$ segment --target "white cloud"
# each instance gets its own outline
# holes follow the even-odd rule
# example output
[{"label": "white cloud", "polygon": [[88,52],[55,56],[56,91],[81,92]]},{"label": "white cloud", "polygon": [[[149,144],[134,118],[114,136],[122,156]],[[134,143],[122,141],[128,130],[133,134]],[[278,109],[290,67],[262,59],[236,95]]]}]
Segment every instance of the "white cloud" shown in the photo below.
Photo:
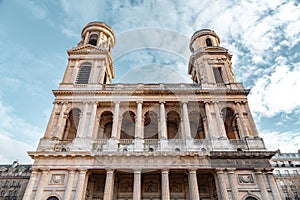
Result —
[{"label": "white cloud", "polygon": [[257,80],[255,85],[252,89],[252,93],[249,97],[253,110],[256,114],[271,117],[281,112],[290,113],[295,109],[300,106],[300,84],[299,80],[300,74],[300,63],[297,63],[292,69],[285,65],[279,65],[275,67],[275,71],[269,75],[265,75]]},{"label": "white cloud", "polygon": [[27,151],[35,149],[39,138],[41,137],[43,133],[41,129],[32,125],[20,118],[16,116],[14,111],[12,107],[5,105],[0,101],[0,141],[3,141],[0,146],[0,155],[1,163],[10,163],[17,159],[22,163],[28,163],[32,162],[26,154]]},{"label": "white cloud", "polygon": [[29,0],[25,1],[19,0],[14,0],[21,4],[31,13],[33,17],[40,20],[45,18],[47,16],[47,12],[45,8],[42,6],[40,5],[42,4],[37,3],[34,1]]},{"label": "white cloud", "polygon": [[300,147],[299,145],[300,137],[300,132],[296,131],[297,132],[279,132],[264,130],[266,131],[261,132],[259,136],[263,137],[265,144],[268,150],[275,150],[279,149],[282,151],[280,152],[285,152],[294,153],[298,151]]}]

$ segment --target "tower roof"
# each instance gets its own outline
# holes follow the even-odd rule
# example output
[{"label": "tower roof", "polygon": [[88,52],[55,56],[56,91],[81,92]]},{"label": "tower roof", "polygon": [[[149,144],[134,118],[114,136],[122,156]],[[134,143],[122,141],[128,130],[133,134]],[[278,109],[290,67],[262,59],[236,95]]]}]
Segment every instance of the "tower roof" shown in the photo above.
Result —
[{"label": "tower roof", "polygon": [[196,31],[191,38],[190,43],[190,50],[192,51],[191,45],[192,45],[195,40],[199,37],[206,35],[211,35],[215,37],[216,38],[217,38],[219,44],[220,42],[219,36],[216,33],[216,32],[210,29],[199,29],[201,30]]}]

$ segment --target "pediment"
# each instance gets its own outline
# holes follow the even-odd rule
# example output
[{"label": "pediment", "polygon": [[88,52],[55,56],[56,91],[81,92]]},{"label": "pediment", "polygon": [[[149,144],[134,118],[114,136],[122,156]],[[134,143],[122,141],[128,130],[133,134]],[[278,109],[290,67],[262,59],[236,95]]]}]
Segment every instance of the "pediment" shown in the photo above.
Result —
[{"label": "pediment", "polygon": [[93,46],[94,45],[87,44],[87,45],[76,47],[67,51],[69,55],[72,54],[101,54],[109,52],[107,48],[99,47],[101,48],[97,47]]}]

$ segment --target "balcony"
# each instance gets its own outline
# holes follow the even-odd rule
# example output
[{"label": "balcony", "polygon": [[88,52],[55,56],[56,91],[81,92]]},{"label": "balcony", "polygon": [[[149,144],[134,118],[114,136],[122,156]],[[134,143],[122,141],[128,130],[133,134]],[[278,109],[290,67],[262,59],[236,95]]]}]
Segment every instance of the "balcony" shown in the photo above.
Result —
[{"label": "balcony", "polygon": [[41,138],[37,151],[70,152],[82,151],[89,152],[171,152],[169,151],[178,152],[203,152],[203,153],[211,151],[237,151],[260,150],[265,150],[263,142],[261,138],[254,139],[236,140],[230,140],[222,138],[218,139],[100,139],[94,140],[90,138],[76,138],[73,140],[69,140],[47,139]]}]

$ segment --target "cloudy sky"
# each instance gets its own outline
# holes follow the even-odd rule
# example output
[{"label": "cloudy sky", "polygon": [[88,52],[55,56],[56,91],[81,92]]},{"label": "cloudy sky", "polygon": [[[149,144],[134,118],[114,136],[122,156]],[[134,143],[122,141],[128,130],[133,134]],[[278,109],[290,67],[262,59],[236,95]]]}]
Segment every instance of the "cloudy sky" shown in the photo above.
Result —
[{"label": "cloudy sky", "polygon": [[258,0],[222,0],[218,1],[202,0],[177,1],[173,0],[139,0],[135,1],[115,0],[100,1],[59,0],[55,1],[45,0],[0,0],[0,145],[0,163],[11,163],[17,159],[22,163],[32,163],[31,159],[27,156],[26,151],[35,150],[39,139],[43,136],[52,107],[53,96],[51,90],[57,88],[62,78],[67,62],[66,50],[76,46],[80,39],[81,30],[89,21],[103,21],[112,27],[117,37],[117,43],[114,49],[114,57],[116,77],[113,82],[137,83],[142,82],[191,82],[187,69],[188,59],[190,55],[188,48],[189,39],[195,31],[205,28],[215,29],[221,40],[221,46],[227,48],[233,56],[233,64],[237,80],[244,83],[245,87],[250,89],[249,102],[259,131],[269,149],[274,150],[279,148],[284,152],[296,152],[300,147],[300,9],[300,1]]}]

